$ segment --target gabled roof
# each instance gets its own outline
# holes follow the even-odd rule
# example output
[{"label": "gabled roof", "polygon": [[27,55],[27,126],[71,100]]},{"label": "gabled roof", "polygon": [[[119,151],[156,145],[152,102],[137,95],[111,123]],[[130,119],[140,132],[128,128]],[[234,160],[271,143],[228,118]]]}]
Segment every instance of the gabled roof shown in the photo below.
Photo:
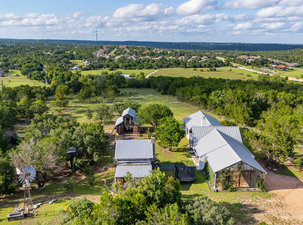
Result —
[{"label": "gabled roof", "polygon": [[199,156],[206,156],[207,161],[214,172],[217,172],[240,162],[244,162],[244,163],[253,167],[259,170],[264,173],[266,172],[259,164],[254,158],[253,154],[244,146],[244,144],[222,132],[217,129],[213,129],[213,130],[203,137],[199,141],[196,147],[196,151]]},{"label": "gabled roof", "polygon": [[131,108],[128,108],[124,110],[122,114],[122,116],[129,115],[133,117],[135,117],[136,112],[135,111],[135,110]]},{"label": "gabled roof", "polygon": [[115,126],[117,126],[122,123],[123,123],[123,117],[122,116],[118,118],[115,123]]},{"label": "gabled roof", "polygon": [[118,165],[116,168],[115,177],[125,177],[127,174],[127,172],[131,173],[131,176],[135,178],[139,178],[147,176],[151,174],[152,169],[152,165],[150,164],[133,164],[129,165]]},{"label": "gabled roof", "polygon": [[242,142],[242,139],[239,127],[235,126],[203,126],[205,127],[200,126],[198,127],[192,127],[192,133],[193,143],[193,147],[194,145],[195,147],[199,140],[209,133],[215,129],[216,129],[229,136],[239,141],[240,142]]},{"label": "gabled roof", "polygon": [[200,111],[197,112],[189,116],[184,118],[184,124],[185,128],[190,129],[195,126],[221,126],[220,122],[218,120],[211,116],[207,114]]},{"label": "gabled roof", "polygon": [[117,140],[116,142],[115,155],[114,159],[119,160],[147,159],[151,159],[154,158],[153,144],[152,144],[151,140]]}]

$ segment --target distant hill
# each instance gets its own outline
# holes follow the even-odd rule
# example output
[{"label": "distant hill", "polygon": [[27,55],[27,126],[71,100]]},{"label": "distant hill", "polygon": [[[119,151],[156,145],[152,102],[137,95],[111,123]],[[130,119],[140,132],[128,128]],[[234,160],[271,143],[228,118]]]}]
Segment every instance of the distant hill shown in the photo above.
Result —
[{"label": "distant hill", "polygon": [[93,45],[121,45],[144,46],[157,48],[176,49],[181,49],[204,50],[222,50],[245,51],[267,51],[284,50],[299,49],[303,49],[303,44],[277,44],[271,43],[273,44],[261,43],[229,43],[207,42],[160,42],[138,41],[97,41],[75,40],[49,40],[45,39],[37,40],[23,39],[25,40],[17,39],[0,39],[0,41],[17,42],[32,42],[39,43],[37,42],[60,43],[80,44]]}]

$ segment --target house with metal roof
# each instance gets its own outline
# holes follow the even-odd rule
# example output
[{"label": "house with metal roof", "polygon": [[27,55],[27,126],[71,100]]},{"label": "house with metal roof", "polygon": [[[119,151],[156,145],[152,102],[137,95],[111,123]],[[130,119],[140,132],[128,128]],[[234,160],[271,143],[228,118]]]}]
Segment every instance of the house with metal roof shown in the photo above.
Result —
[{"label": "house with metal roof", "polygon": [[205,127],[212,126],[221,126],[220,122],[218,120],[211,116],[207,114],[200,111],[197,112],[183,119],[184,123],[184,128],[187,137],[189,140],[192,132],[192,128],[195,127],[201,126]]},{"label": "house with metal roof", "polygon": [[115,128],[117,133],[121,135],[121,134],[129,132],[136,134],[139,134],[140,132],[139,118],[136,116],[136,112],[135,110],[131,108],[128,108],[123,111],[122,116],[117,119],[115,123]]},{"label": "house with metal roof", "polygon": [[258,177],[264,178],[266,172],[262,167],[255,159],[254,155],[247,149],[243,143],[239,127],[235,126],[223,126],[214,118],[206,114],[199,111],[184,119],[184,128],[187,132],[187,136],[189,140],[189,144],[196,156],[196,165],[199,170],[203,170],[210,174],[213,182],[212,185],[215,190],[222,190],[222,177],[229,173],[230,185],[240,187],[250,188],[255,186]]},{"label": "house with metal roof", "polygon": [[155,150],[154,143],[150,139],[146,140],[116,140],[115,154],[114,159],[116,160],[117,164],[115,175],[116,182],[123,182],[126,175],[127,177],[127,173],[130,173],[132,177],[137,178],[142,178],[151,174],[153,167],[155,155]]},{"label": "house with metal roof", "polygon": [[254,188],[257,180],[259,176],[264,178],[266,172],[262,167],[255,159],[254,155],[248,150],[242,142],[240,132],[238,127],[224,127],[220,126],[218,127],[213,127],[210,129],[206,127],[200,128],[200,136],[194,141],[193,148],[195,153],[199,160],[199,165],[200,169],[208,170],[212,176],[214,182],[213,185],[214,190],[222,190],[221,180],[223,175],[229,172],[230,182],[232,186],[247,188]]}]

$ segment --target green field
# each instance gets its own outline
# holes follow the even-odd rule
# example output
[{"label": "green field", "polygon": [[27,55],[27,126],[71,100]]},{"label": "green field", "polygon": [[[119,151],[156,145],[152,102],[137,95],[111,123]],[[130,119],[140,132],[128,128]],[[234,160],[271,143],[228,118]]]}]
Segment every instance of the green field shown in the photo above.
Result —
[{"label": "green field", "polygon": [[303,78],[303,68],[293,68],[293,70],[285,71],[276,71],[275,75],[290,77]]},{"label": "green field", "polygon": [[19,70],[11,70],[9,74],[4,77],[0,77],[0,89],[2,89],[2,82],[3,80],[3,85],[7,87],[14,87],[22,85],[39,86],[44,86],[45,84],[41,82],[35,80],[31,80],[24,76],[23,76]]},{"label": "green field", "polygon": [[[183,122],[183,118],[199,110],[205,111],[212,116],[220,120],[221,118],[216,115],[212,113],[191,105],[187,103],[179,101],[176,97],[167,95],[162,95],[154,89],[137,89],[134,88],[130,89],[121,89],[122,96],[117,97],[114,101],[118,102],[130,100],[131,101],[135,101],[139,103],[143,106],[154,103],[159,103],[167,105],[173,112],[175,117],[179,122]],[[77,96],[70,96],[70,100],[68,106],[59,114],[63,115],[75,117],[79,122],[88,122],[88,120],[85,116],[86,111],[89,109],[94,109],[95,106],[100,103],[106,102],[106,99],[99,97],[94,98],[89,101],[80,101]],[[107,125],[113,128],[114,120]],[[56,113],[57,108],[52,107],[52,113]],[[50,98],[49,106],[52,100],[55,98]]]},{"label": "green field", "polygon": [[246,80],[251,79],[257,79],[259,75],[255,73],[249,71],[241,70],[237,68],[229,67],[219,67],[221,68],[216,68],[216,71],[207,71],[210,69],[206,68],[199,68],[195,69],[191,68],[171,68],[161,69],[152,76],[163,76],[182,77],[187,77],[200,76],[206,78],[213,78],[234,79]]},{"label": "green field", "polygon": [[142,72],[146,75],[147,75],[154,71],[153,69],[134,70],[126,70],[120,69],[113,71],[112,71],[105,69],[101,69],[103,70],[93,70],[81,71],[81,74],[84,75],[101,75],[102,72],[106,72],[111,73],[119,71],[123,73],[122,74],[136,75]]}]

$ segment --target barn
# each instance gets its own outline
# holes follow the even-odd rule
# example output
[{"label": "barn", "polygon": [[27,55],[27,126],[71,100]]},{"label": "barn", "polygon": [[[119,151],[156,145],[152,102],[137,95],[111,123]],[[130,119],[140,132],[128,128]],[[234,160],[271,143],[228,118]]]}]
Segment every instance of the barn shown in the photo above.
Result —
[{"label": "barn", "polygon": [[136,111],[135,110],[131,108],[128,108],[123,111],[122,116],[117,119],[115,123],[115,128],[117,133],[121,135],[121,134],[125,133],[129,133],[140,134],[140,130],[139,119],[136,115]]}]

